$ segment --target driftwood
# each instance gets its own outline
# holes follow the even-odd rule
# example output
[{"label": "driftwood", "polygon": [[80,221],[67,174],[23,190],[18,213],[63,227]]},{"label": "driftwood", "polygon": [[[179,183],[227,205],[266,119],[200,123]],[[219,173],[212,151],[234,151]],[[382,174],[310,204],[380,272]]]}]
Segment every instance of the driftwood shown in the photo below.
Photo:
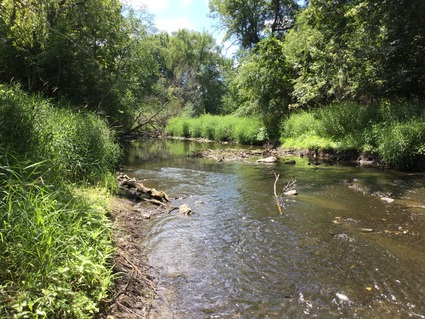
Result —
[{"label": "driftwood", "polygon": [[120,187],[125,189],[142,201],[147,201],[159,206],[167,206],[170,201],[168,196],[165,192],[159,191],[154,188],[149,188],[145,186],[139,181],[124,174],[120,174],[117,179]]}]

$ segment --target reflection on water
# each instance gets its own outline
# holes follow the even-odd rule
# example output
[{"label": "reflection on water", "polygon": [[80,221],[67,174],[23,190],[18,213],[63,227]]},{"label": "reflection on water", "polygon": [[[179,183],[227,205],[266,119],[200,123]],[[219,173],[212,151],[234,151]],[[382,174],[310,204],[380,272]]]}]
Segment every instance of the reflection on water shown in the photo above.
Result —
[{"label": "reflection on water", "polygon": [[[148,141],[133,145],[128,151],[127,172],[144,181],[146,185],[166,191],[172,197],[186,198],[173,201],[173,205],[187,204],[195,210],[194,216],[183,216],[176,213],[158,217],[148,223],[142,231],[146,233],[145,247],[157,278],[158,292],[151,318],[366,318],[425,318],[424,234],[425,226],[425,180],[424,176],[339,165],[312,167],[303,159],[296,158],[297,165],[290,166],[279,163],[273,167],[244,163],[219,163],[209,160],[187,157],[193,152],[219,145],[177,141]],[[284,214],[279,216],[273,193],[274,171],[282,176],[278,184],[281,189],[289,181],[295,179],[299,196],[282,198]],[[380,199],[384,196],[396,198],[395,203],[389,204]]]}]

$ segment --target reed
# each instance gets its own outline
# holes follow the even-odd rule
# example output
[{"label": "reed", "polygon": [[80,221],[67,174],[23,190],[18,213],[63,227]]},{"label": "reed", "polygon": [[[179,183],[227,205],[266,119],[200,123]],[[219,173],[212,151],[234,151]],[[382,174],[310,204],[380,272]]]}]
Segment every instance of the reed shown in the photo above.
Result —
[{"label": "reed", "polygon": [[92,113],[77,112],[73,111],[71,105],[65,102],[60,105],[56,105],[38,95],[30,95],[16,87],[8,87],[0,84],[0,136],[2,145],[22,157],[35,162],[43,161],[48,168],[46,175],[75,182],[80,181],[87,181],[93,183],[110,173],[117,163],[121,154],[120,148],[115,141],[114,134],[102,119]]}]

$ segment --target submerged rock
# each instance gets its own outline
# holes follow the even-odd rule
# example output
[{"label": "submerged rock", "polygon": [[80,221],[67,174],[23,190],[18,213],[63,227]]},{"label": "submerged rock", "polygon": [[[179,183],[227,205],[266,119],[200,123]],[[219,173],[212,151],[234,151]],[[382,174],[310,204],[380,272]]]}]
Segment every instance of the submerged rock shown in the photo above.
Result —
[{"label": "submerged rock", "polygon": [[272,156],[269,157],[257,160],[256,163],[262,163],[267,164],[271,163],[275,163],[279,160],[276,157]]},{"label": "submerged rock", "polygon": [[191,208],[186,204],[183,204],[179,206],[179,211],[180,213],[185,215],[189,215],[193,214],[193,212]]}]

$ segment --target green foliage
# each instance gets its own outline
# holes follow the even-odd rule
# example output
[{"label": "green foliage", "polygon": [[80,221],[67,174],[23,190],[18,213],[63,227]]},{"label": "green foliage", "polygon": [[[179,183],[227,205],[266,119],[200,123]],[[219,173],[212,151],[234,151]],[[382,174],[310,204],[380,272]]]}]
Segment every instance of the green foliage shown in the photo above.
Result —
[{"label": "green foliage", "polygon": [[303,111],[301,112],[293,113],[283,122],[282,127],[281,139],[282,146],[291,149],[306,149],[317,150],[322,149],[327,150],[336,148],[336,143],[330,138],[322,134],[323,128],[322,119],[318,114],[318,112],[311,112]]},{"label": "green foliage", "polygon": [[378,150],[383,159],[394,167],[402,169],[423,169],[423,165],[425,161],[425,116],[421,119],[411,120],[404,122],[395,122],[384,126],[380,129],[378,139]]},{"label": "green foliage", "polygon": [[229,93],[234,94],[236,87],[238,95],[237,98],[240,102],[244,102],[245,110],[250,109],[247,113],[253,115],[260,116],[263,120],[267,128],[267,132],[270,138],[277,139],[278,135],[277,129],[284,114],[288,111],[288,107],[290,103],[292,86],[291,85],[291,78],[292,70],[287,66],[283,52],[283,42],[275,38],[270,38],[260,42],[255,50],[245,57],[243,64],[239,67],[237,75],[232,78],[229,84],[231,88]]},{"label": "green foliage", "polygon": [[282,137],[293,137],[306,138],[310,135],[318,135],[322,128],[322,124],[317,115],[317,112],[311,112],[303,111],[301,112],[293,113],[283,122],[282,127]]},{"label": "green foliage", "polygon": [[78,190],[78,198],[63,187],[50,186],[39,180],[46,167],[40,163],[28,165],[27,161],[18,160],[5,150],[0,158],[0,193],[2,197],[0,204],[0,258],[2,266],[0,270],[0,318],[90,318],[97,312],[99,301],[107,296],[107,291],[111,283],[111,270],[107,264],[107,260],[111,255],[111,246],[108,223],[105,216],[107,209],[107,194],[99,190]]},{"label": "green foliage", "polygon": [[[0,318],[92,318],[97,311],[100,300],[106,298],[112,275],[108,262],[111,255],[111,244],[106,214],[109,202],[106,188],[116,189],[115,179],[111,173],[120,154],[120,150],[105,122],[89,112],[75,112],[65,105],[57,106],[39,96],[27,94],[18,88],[0,85],[0,264]],[[75,184],[84,186],[86,181],[102,186],[102,189],[76,188]]]},{"label": "green foliage", "polygon": [[130,126],[141,107],[143,99],[149,94],[158,74],[158,66],[153,53],[157,45],[150,34],[148,16],[140,10],[137,15],[129,9],[124,16],[122,5],[118,0],[64,1],[33,1],[22,3],[10,0],[0,2],[0,40],[2,44],[0,51],[0,82],[7,83],[11,81],[21,83],[26,90],[32,92],[42,92],[47,96],[58,100],[62,97],[84,107],[103,115],[111,125],[124,131]]},{"label": "green foliage", "polygon": [[171,136],[186,137],[186,138],[191,136],[190,135],[189,127],[191,119],[186,117],[183,117],[179,118],[173,118],[169,120],[165,128],[165,132],[166,134]]},{"label": "green foliage", "polygon": [[263,32],[266,28],[273,37],[283,33],[292,26],[295,14],[298,9],[297,1],[289,0],[274,0],[270,1],[260,0],[235,1],[231,0],[211,0],[209,3],[211,16],[219,20],[219,22],[226,30],[225,41],[235,37],[244,49],[253,47],[262,40],[267,32]]},{"label": "green foliage", "polygon": [[221,96],[226,92],[222,78],[223,71],[230,62],[221,55],[221,50],[216,44],[214,39],[210,34],[187,30],[183,29],[170,36],[167,41],[163,39],[163,52],[166,69],[162,71],[164,75],[169,77],[169,87],[174,89],[174,95],[181,100],[183,105],[191,105],[191,111],[189,116],[197,116],[204,113],[217,114],[221,112]]},{"label": "green foliage", "polygon": [[0,137],[4,146],[34,162],[43,161],[46,168],[45,174],[59,177],[63,180],[76,181],[84,180],[94,182],[109,174],[114,168],[121,153],[120,148],[115,142],[113,133],[99,117],[87,112],[75,112],[65,106],[61,108],[55,106],[50,102],[38,96],[29,95],[18,89],[0,85]]},{"label": "green foliage", "polygon": [[338,104],[333,104],[323,109],[293,113],[283,122],[281,137],[282,147],[314,149],[330,149],[341,151],[354,150],[360,152],[377,153],[385,163],[392,167],[402,169],[420,169],[425,160],[425,104],[417,102],[394,102],[382,101],[378,104],[364,106],[357,103],[349,102]]},{"label": "green foliage", "polygon": [[267,135],[265,127],[260,119],[251,117],[239,117],[230,115],[222,116],[204,115],[197,118],[174,118],[170,120],[165,129],[166,133],[171,136],[176,136],[196,138],[203,138],[220,141],[231,141],[243,144],[256,144],[267,140]]},{"label": "green foliage", "polygon": [[366,106],[352,102],[344,102],[337,104],[332,104],[318,111],[318,115],[321,119],[323,129],[322,134],[333,138],[342,139],[352,135],[360,135],[364,130],[366,128],[379,119],[379,110],[375,105]]},{"label": "green foliage", "polygon": [[306,9],[297,16],[295,28],[291,30],[285,40],[285,49],[288,62],[297,71],[294,80],[294,90],[295,106],[304,105],[327,104],[333,101],[341,102],[345,100],[368,101],[373,99],[424,96],[424,77],[423,66],[419,59],[425,53],[423,32],[425,28],[425,23],[420,17],[425,11],[425,3],[421,1],[413,1],[407,6],[399,1],[362,0],[348,1],[312,0]]}]

